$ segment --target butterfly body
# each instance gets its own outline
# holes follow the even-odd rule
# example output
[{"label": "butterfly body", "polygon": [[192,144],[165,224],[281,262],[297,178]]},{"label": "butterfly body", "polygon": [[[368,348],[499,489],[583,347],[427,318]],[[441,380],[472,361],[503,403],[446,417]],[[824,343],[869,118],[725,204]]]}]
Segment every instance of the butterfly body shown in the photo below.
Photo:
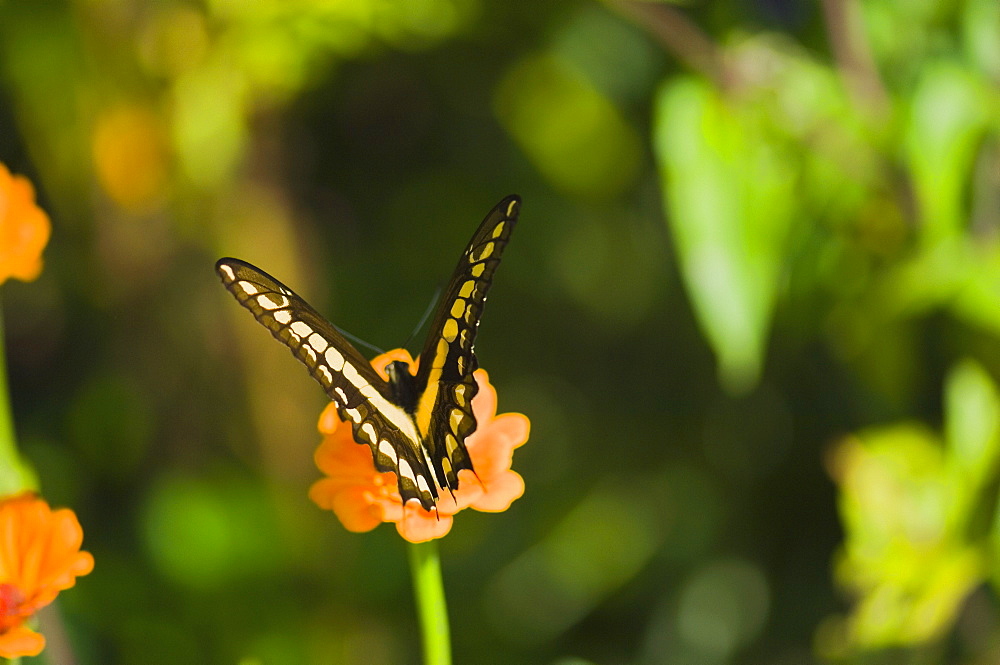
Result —
[{"label": "butterfly body", "polygon": [[415,378],[410,372],[408,363],[401,361],[393,361],[386,365],[384,369],[388,377],[388,383],[390,387],[392,401],[397,404],[410,414],[415,415],[420,394]]},{"label": "butterfly body", "polygon": [[397,360],[385,366],[386,381],[335,327],[286,286],[263,271],[239,259],[223,258],[215,266],[226,288],[305,365],[334,402],[342,421],[352,423],[355,441],[369,445],[377,470],[395,472],[402,501],[417,499],[426,510],[435,506],[441,489],[456,490],[459,472],[464,469],[474,470],[464,442],[477,428],[470,402],[479,388],[472,375],[477,365],[473,345],[488,288],[519,214],[520,198],[510,195],[494,207],[477,229],[461,257],[434,316],[414,374],[408,364]]}]

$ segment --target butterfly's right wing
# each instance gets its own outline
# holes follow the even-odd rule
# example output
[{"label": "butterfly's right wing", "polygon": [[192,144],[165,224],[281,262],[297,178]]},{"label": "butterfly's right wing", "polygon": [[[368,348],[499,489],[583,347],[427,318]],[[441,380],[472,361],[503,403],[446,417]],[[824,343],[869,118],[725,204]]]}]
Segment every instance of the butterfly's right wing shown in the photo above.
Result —
[{"label": "butterfly's right wing", "polygon": [[458,488],[458,471],[474,468],[464,442],[478,426],[470,403],[479,389],[472,374],[477,366],[474,343],[488,290],[519,215],[521,199],[512,194],[499,202],[487,215],[471,238],[454,271],[429,328],[428,336],[420,356],[416,382],[420,397],[415,414],[417,425],[423,437],[440,487],[452,490]]},{"label": "butterfly's right wing", "polygon": [[352,423],[355,440],[370,447],[378,471],[396,473],[403,502],[416,497],[426,510],[435,505],[438,493],[412,417],[389,399],[389,387],[369,363],[337,329],[290,289],[260,269],[239,259],[223,258],[216,263],[216,269],[225,286],[242,305],[304,364],[334,402],[342,420]]}]

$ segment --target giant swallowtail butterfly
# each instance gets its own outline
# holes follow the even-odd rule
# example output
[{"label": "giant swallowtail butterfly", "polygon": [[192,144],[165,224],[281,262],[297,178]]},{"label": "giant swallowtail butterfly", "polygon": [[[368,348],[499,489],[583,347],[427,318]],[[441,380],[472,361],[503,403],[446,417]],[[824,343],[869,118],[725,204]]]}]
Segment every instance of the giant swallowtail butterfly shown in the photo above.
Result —
[{"label": "giant swallowtail butterfly", "polygon": [[355,441],[369,445],[377,470],[395,472],[402,501],[417,499],[426,510],[435,507],[440,491],[458,488],[458,471],[473,468],[464,440],[475,431],[477,424],[470,404],[478,389],[472,373],[478,367],[473,346],[488,289],[519,214],[520,197],[508,196],[490,211],[472,237],[462,255],[437,308],[420,356],[417,374],[411,376],[406,363],[394,361],[385,368],[390,380],[385,381],[339,330],[285,285],[261,270],[239,259],[221,258],[215,267],[227,289],[279,340],[288,346],[333,400],[342,421],[352,423]]}]

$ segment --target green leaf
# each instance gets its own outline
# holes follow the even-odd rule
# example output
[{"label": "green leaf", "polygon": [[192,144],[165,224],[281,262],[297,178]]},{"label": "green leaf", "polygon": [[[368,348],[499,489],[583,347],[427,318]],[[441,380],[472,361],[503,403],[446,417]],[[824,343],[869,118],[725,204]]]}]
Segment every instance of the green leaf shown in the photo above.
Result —
[{"label": "green leaf", "polygon": [[851,647],[864,649],[921,643],[939,636],[953,624],[963,599],[982,581],[985,560],[982,550],[965,539],[964,523],[953,520],[957,488],[948,473],[945,451],[932,433],[917,425],[903,424],[861,432],[842,443],[836,452],[837,481],[840,486],[840,509],[845,528],[845,543],[835,570],[841,584],[857,593],[859,599],[845,623],[846,638]]},{"label": "green leaf", "polygon": [[775,142],[771,141],[753,113],[731,106],[704,80],[688,77],[669,81],[659,92],[655,115],[654,150],[659,163],[666,214],[679,256],[683,276],[701,326],[717,356],[722,382],[732,391],[746,390],[758,380],[777,292],[794,199],[794,174]]},{"label": "green leaf", "polygon": [[959,235],[968,216],[964,202],[965,188],[970,180],[978,145],[987,126],[989,101],[979,80],[970,73],[949,64],[943,63],[926,67],[914,95],[904,138],[906,159],[910,168],[925,243],[934,244]]},{"label": "green leaf", "polygon": [[960,471],[961,477],[956,479],[962,486],[979,485],[995,473],[1000,445],[1000,400],[995,383],[979,364],[971,360],[964,360],[949,375],[945,391],[946,433],[951,459]]}]

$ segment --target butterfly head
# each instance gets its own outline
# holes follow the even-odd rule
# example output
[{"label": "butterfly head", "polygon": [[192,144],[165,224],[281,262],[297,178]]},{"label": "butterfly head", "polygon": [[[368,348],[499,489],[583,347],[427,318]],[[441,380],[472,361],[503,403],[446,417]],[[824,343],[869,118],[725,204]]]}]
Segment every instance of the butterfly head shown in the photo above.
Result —
[{"label": "butterfly head", "polygon": [[392,392],[393,401],[410,413],[415,412],[419,397],[419,393],[416,383],[416,378],[410,372],[410,366],[407,362],[396,360],[387,364],[384,369],[388,377],[388,382]]}]

